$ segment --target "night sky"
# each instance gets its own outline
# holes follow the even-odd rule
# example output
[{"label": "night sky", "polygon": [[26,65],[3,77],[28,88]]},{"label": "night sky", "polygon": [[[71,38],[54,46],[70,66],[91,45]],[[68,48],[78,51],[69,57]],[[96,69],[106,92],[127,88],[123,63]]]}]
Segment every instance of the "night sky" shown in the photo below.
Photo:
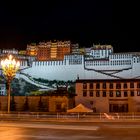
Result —
[{"label": "night sky", "polygon": [[139,41],[140,37],[139,32],[139,8],[139,4],[134,2],[135,0],[131,2],[126,1],[124,3],[113,0],[60,0],[56,1],[50,0],[43,1],[39,0],[38,1],[27,0],[31,2],[20,1],[16,1],[12,0],[11,2],[4,2],[0,4],[0,48],[7,48],[26,49],[27,43],[52,40],[70,40],[74,43],[79,43],[81,47],[91,47],[93,43],[96,44],[109,44],[113,45],[115,52],[140,51],[139,46]]}]

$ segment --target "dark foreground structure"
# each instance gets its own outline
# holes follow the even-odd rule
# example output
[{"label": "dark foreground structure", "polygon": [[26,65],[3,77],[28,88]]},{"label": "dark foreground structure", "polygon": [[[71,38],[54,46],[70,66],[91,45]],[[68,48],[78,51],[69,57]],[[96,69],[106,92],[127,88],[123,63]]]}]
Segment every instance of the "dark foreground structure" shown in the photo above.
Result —
[{"label": "dark foreground structure", "polygon": [[[22,111],[39,112],[66,112],[67,109],[72,108],[75,106],[75,99],[74,101],[75,94],[67,93],[69,92],[65,89],[67,88],[59,88],[56,90],[48,93],[44,93],[44,95],[38,96],[11,96],[11,106],[10,111]],[[7,111],[7,96],[0,96],[0,111]]]}]

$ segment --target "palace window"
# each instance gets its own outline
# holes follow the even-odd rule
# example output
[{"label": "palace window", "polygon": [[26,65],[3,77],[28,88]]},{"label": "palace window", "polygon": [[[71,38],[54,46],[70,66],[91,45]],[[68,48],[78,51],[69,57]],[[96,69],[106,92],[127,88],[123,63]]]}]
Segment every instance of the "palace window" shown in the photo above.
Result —
[{"label": "palace window", "polygon": [[128,95],[127,91],[124,91],[124,97],[128,97]]},{"label": "palace window", "polygon": [[110,89],[113,89],[113,83],[110,83],[109,86]]},{"label": "palace window", "polygon": [[134,91],[131,91],[130,94],[132,96],[134,96]]},{"label": "palace window", "polygon": [[100,83],[96,83],[96,89],[100,89]]},{"label": "palace window", "polygon": [[106,83],[103,83],[103,89],[106,89]]},{"label": "palace window", "polygon": [[99,91],[96,92],[96,97],[99,97],[100,95]]},{"label": "palace window", "polygon": [[83,97],[86,97],[87,95],[87,91],[83,91]]},{"label": "palace window", "polygon": [[90,89],[93,89],[93,83],[90,83],[89,86]]},{"label": "palace window", "polygon": [[114,92],[110,91],[109,96],[112,97],[113,97],[113,93]]},{"label": "palace window", "polygon": [[140,91],[137,91],[137,96],[140,96]]},{"label": "palace window", "polygon": [[137,88],[140,88],[140,83],[137,83]]},{"label": "palace window", "polygon": [[93,91],[90,91],[90,97],[93,97]]},{"label": "palace window", "polygon": [[136,61],[134,57],[133,60],[134,64]]},{"label": "palace window", "polygon": [[103,97],[106,97],[106,93],[107,92],[103,91]]},{"label": "palace window", "polygon": [[121,83],[116,83],[116,89],[121,89]]},{"label": "palace window", "polygon": [[124,83],[123,87],[126,88],[127,88],[127,83]]},{"label": "palace window", "polygon": [[120,91],[116,91],[116,97],[121,97],[121,92]]},{"label": "palace window", "polygon": [[130,84],[130,88],[134,88],[134,83],[132,81]]},{"label": "palace window", "polygon": [[87,83],[83,83],[83,89],[87,89]]},{"label": "palace window", "polygon": [[116,89],[121,89],[121,84],[120,83],[116,83]]}]

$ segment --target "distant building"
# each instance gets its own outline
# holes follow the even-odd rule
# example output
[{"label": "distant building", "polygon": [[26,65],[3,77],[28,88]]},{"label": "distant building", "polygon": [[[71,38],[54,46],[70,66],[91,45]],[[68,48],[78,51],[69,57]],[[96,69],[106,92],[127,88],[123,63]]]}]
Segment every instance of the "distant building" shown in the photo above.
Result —
[{"label": "distant building", "polygon": [[72,44],[71,47],[71,53],[74,54],[80,54],[79,44],[77,42],[76,44]]},{"label": "distant building", "polygon": [[2,54],[9,54],[18,55],[18,50],[14,48],[12,49],[2,49]]},{"label": "distant building", "polygon": [[41,61],[54,60],[62,60],[64,59],[64,55],[69,54],[71,50],[71,42],[69,41],[49,41],[47,42],[39,42],[39,44],[33,43],[29,45],[27,45],[27,55],[34,56],[36,56],[37,61]]},{"label": "distant building", "polygon": [[[27,47],[28,49],[26,50],[31,50],[33,49],[37,53],[36,56],[32,56],[36,54],[34,52],[33,55],[20,55],[16,56],[20,61],[21,66],[20,69],[22,70],[20,74],[19,72],[19,77],[21,77],[27,81],[28,82],[36,84],[35,80],[31,80],[32,77],[33,78],[40,78],[50,80],[61,80],[66,81],[70,80],[75,81],[78,75],[80,79],[140,79],[140,52],[132,52],[114,53],[113,51],[113,47],[110,45],[93,45],[93,47],[89,48],[79,48],[80,53],[78,55],[78,45],[73,46],[71,49],[72,45],[70,41],[52,41],[54,42],[49,41],[47,42],[43,42],[36,45],[37,44],[31,44],[32,47]],[[1,54],[1,58],[3,59],[3,54]],[[28,75],[30,75],[31,78],[28,79]],[[32,54],[31,52],[28,54]]]},{"label": "distant building", "polygon": [[94,59],[97,59],[108,58],[111,53],[112,55],[113,49],[114,48],[110,45],[95,45],[91,48],[90,49],[90,55],[94,57]]},{"label": "distant building", "polygon": [[139,112],[140,110],[140,80],[138,79],[112,79],[108,80],[104,79],[92,80],[80,80],[80,79],[76,81],[76,92],[77,96],[75,98],[75,102],[77,106],[80,102],[81,103],[90,108],[94,110],[94,112]]},{"label": "distant building", "polygon": [[26,55],[27,54],[26,50],[20,50],[19,53],[19,55]]},{"label": "distant building", "polygon": [[91,54],[91,48],[84,48],[84,54],[89,55]]},{"label": "distant building", "polygon": [[48,59],[50,59],[50,48],[51,44],[50,47],[48,41],[47,43],[43,42],[40,42],[38,46],[36,47],[38,47],[37,52],[37,57],[36,55],[37,60],[44,61]]},{"label": "distant building", "polygon": [[30,56],[36,56],[37,55],[37,51],[38,47],[37,47],[36,43],[30,43],[32,44],[28,44],[26,50],[26,54]]},{"label": "distant building", "polygon": [[64,59],[64,55],[69,54],[70,52],[71,46],[71,42],[69,41],[56,41],[52,42],[50,41],[48,42],[40,42],[38,46],[37,55],[37,60],[39,61],[54,60],[62,60]]}]

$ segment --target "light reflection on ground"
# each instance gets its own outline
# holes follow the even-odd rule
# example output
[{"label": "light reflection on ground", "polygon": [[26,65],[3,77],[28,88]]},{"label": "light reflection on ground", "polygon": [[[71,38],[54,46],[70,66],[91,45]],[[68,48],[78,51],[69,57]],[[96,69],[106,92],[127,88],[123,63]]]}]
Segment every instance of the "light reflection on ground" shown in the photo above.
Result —
[{"label": "light reflection on ground", "polygon": [[139,140],[140,138],[140,123],[132,124],[134,123],[125,123],[117,124],[119,123],[113,124],[109,123],[78,123],[80,124],[72,123],[46,123],[48,122],[42,123],[44,122],[39,123],[31,122],[33,123],[21,122],[12,122],[14,123],[6,122],[0,122],[0,140]]}]

